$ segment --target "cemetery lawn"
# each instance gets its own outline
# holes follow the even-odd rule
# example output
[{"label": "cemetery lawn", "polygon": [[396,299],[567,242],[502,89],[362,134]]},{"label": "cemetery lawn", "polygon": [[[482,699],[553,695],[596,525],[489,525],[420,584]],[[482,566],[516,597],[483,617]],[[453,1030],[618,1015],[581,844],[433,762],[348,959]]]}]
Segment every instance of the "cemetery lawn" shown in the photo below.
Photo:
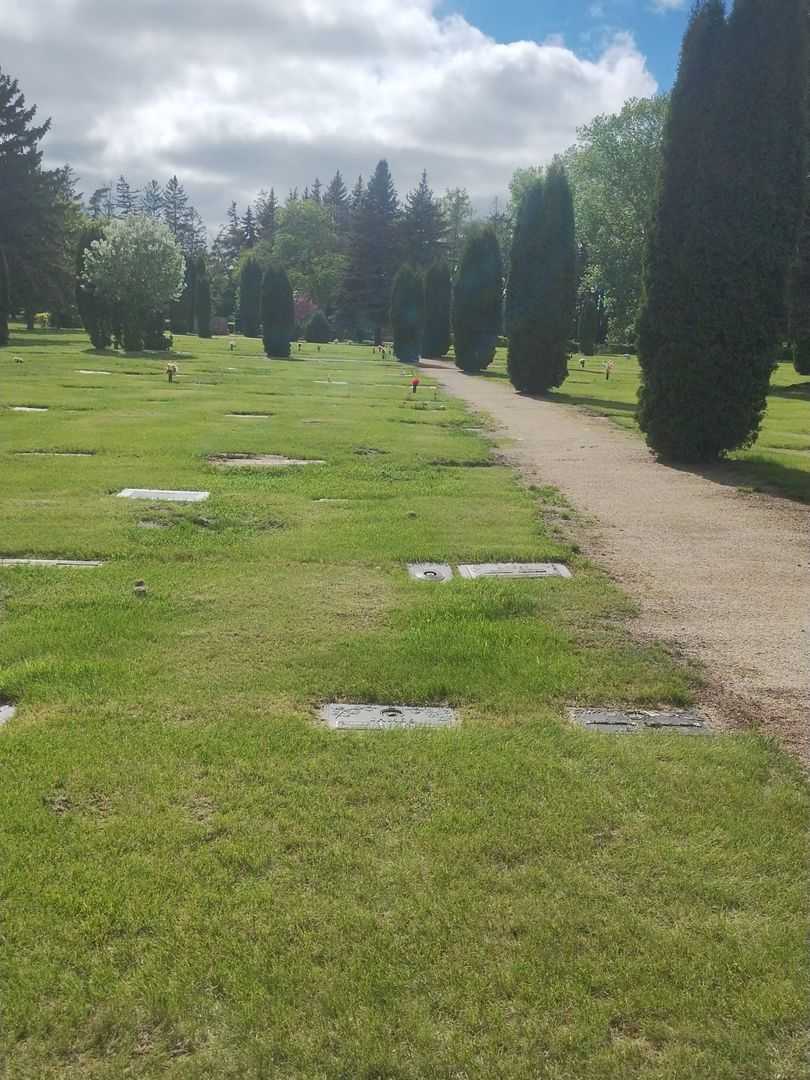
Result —
[{"label": "cemetery lawn", "polygon": [[[415,401],[406,390],[412,373],[359,347],[306,347],[307,362],[265,361],[258,342],[178,339],[180,380],[168,386],[161,357],[94,355],[82,335],[17,331],[0,357],[0,556],[98,558],[106,565],[90,569],[0,568],[0,698],[17,704],[17,716],[0,730],[0,863],[2,867],[0,1073],[5,1080],[491,1080],[807,1080],[810,988],[807,785],[794,761],[755,735],[613,737],[584,733],[565,720],[569,705],[687,705],[699,692],[699,675],[659,649],[633,643],[631,604],[605,576],[571,549],[560,527],[572,512],[552,490],[527,490],[491,454],[480,420],[433,388],[428,370]],[[455,705],[462,723],[455,730],[343,734],[313,722],[319,703],[332,700]],[[573,580],[411,582],[405,564],[420,561],[562,560],[572,566]],[[268,471],[217,468],[209,455],[258,452],[324,460],[327,464]],[[127,501],[113,496],[124,487],[209,490],[209,501],[192,505]],[[631,395],[629,366],[610,387],[619,403]],[[15,413],[12,405],[48,406],[47,413]]]},{"label": "cemetery lawn", "polygon": [[[782,495],[803,502],[810,502],[810,379],[797,374],[792,364],[780,363],[774,371],[767,411],[759,438],[751,449],[733,453],[725,462],[708,470],[742,489]],[[579,356],[569,360],[569,376],[563,386],[550,394],[548,400],[578,405],[597,415],[607,416],[623,428],[639,433],[636,419],[637,395],[640,378],[637,358],[623,356],[586,358],[586,371],[579,368]],[[485,377],[506,379],[506,351],[500,348],[495,361]],[[604,361],[611,358],[615,366],[610,381],[605,380]]]}]

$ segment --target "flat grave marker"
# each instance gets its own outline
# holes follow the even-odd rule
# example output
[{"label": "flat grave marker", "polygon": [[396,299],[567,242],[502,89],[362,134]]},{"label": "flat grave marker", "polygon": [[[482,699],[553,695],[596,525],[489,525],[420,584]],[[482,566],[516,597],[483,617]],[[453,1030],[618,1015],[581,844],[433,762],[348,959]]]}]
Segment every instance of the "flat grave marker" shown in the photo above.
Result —
[{"label": "flat grave marker", "polygon": [[599,709],[577,709],[570,710],[570,716],[574,723],[587,730],[605,734],[631,735],[633,734],[669,732],[685,735],[704,735],[711,734],[704,721],[697,713],[681,710],[666,711],[633,709],[623,710]]},{"label": "flat grave marker", "polygon": [[105,370],[79,369],[77,373],[85,375],[112,375],[112,373]]},{"label": "flat grave marker", "polygon": [[83,568],[104,566],[103,562],[99,560],[88,560],[54,559],[27,557],[1,557],[0,566],[23,566],[46,567],[72,567]]},{"label": "flat grave marker", "polygon": [[408,730],[415,728],[448,728],[454,726],[456,722],[455,710],[447,707],[413,707],[401,705],[374,705],[331,703],[321,707],[320,717],[331,730],[359,731]]},{"label": "flat grave marker", "polygon": [[213,464],[228,468],[280,468],[294,466],[325,465],[326,461],[319,459],[293,459],[278,455],[223,454],[210,456],[209,461]]},{"label": "flat grave marker", "polygon": [[171,490],[153,489],[139,489],[127,488],[117,493],[116,497],[137,500],[197,503],[207,500],[211,494],[207,491]]},{"label": "flat grave marker", "polygon": [[16,714],[16,709],[14,705],[0,703],[0,726],[2,726],[14,718]]},{"label": "flat grave marker", "polygon": [[490,563],[488,564],[465,564],[459,566],[459,572],[463,578],[472,579],[491,577],[512,579],[527,578],[540,578],[557,577],[569,579],[573,576],[565,565],[558,563]]},{"label": "flat grave marker", "polygon": [[12,406],[10,410],[20,413],[41,413],[49,411],[47,407],[21,406]]}]

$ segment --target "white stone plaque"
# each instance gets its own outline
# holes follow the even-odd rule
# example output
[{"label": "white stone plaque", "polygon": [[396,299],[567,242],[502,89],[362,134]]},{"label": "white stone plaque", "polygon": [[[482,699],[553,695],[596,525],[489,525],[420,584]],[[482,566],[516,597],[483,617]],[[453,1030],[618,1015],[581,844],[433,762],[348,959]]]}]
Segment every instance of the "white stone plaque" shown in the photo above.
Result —
[{"label": "white stone plaque", "polygon": [[118,493],[117,497],[129,499],[158,501],[195,503],[207,500],[210,493],[206,491],[169,490],[153,489],[133,489],[127,488]]},{"label": "white stone plaque", "polygon": [[13,719],[16,714],[16,710],[14,706],[6,704],[0,704],[0,726],[1,726]]},{"label": "white stone plaque", "polygon": [[279,455],[223,455],[215,456],[210,459],[213,464],[231,468],[279,468],[293,466],[324,465],[326,461],[318,459],[292,459]]},{"label": "white stone plaque", "polygon": [[322,707],[320,716],[332,730],[407,730],[419,727],[434,728],[445,728],[452,727],[456,721],[454,709],[444,707],[412,707],[401,705],[390,706],[332,703]]},{"label": "white stone plaque", "polygon": [[101,561],[95,560],[46,559],[38,558],[5,558],[0,558],[0,566],[24,566],[47,567],[99,567],[105,564]]},{"label": "white stone plaque", "polygon": [[491,564],[472,564],[459,566],[459,572],[463,578],[474,579],[486,577],[509,578],[538,578],[557,577],[569,579],[573,576],[565,565],[557,563],[495,563]]}]

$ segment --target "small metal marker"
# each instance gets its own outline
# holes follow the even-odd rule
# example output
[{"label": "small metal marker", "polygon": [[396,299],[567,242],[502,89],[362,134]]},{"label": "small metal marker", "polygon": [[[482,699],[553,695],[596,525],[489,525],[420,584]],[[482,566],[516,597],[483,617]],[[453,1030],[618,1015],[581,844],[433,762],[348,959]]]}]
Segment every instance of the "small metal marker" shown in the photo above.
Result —
[{"label": "small metal marker", "polygon": [[570,718],[579,726],[587,730],[609,734],[637,734],[669,731],[687,735],[704,735],[710,733],[703,719],[695,713],[683,711],[631,710],[622,711],[591,709],[571,709]]},{"label": "small metal marker", "polygon": [[116,497],[130,499],[158,501],[195,503],[207,500],[210,493],[206,491],[167,490],[153,489],[133,489],[127,488],[117,493]]},{"label": "small metal marker", "polygon": [[411,578],[418,581],[435,582],[447,582],[453,579],[453,568],[448,564],[426,563],[408,564],[408,571]]},{"label": "small metal marker", "polygon": [[7,704],[0,704],[0,726],[2,726],[14,718],[16,714],[16,709],[13,705]]},{"label": "small metal marker", "polygon": [[568,579],[572,577],[570,570],[561,563],[494,563],[492,564],[471,564],[459,566],[459,572],[463,578],[472,579],[487,577],[510,578],[537,578],[558,577]]},{"label": "small metal marker", "polygon": [[0,558],[0,566],[22,566],[45,567],[69,567],[86,568],[99,567],[104,565],[103,561],[95,560],[79,560],[57,559],[27,558],[15,558]]},{"label": "small metal marker", "polygon": [[401,705],[391,706],[330,703],[321,708],[320,717],[332,730],[407,730],[419,727],[434,728],[446,728],[454,726],[456,722],[455,710],[447,707],[412,707]]}]

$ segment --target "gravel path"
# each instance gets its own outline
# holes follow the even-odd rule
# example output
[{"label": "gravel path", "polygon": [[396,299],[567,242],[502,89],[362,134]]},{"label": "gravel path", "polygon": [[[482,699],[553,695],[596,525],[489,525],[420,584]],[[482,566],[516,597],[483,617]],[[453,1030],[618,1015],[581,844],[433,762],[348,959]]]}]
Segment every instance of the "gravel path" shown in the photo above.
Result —
[{"label": "gravel path", "polygon": [[576,539],[637,601],[642,612],[637,631],[642,638],[661,640],[703,664],[707,680],[704,704],[720,725],[751,724],[773,736],[810,765],[810,509],[775,496],[740,493],[719,467],[697,473],[656,464],[639,438],[616,428],[609,420],[588,415],[576,407],[522,397],[501,381],[465,376],[451,365],[430,363],[438,380],[451,392],[498,422],[501,451],[531,481],[555,485],[567,496],[582,518]]}]

